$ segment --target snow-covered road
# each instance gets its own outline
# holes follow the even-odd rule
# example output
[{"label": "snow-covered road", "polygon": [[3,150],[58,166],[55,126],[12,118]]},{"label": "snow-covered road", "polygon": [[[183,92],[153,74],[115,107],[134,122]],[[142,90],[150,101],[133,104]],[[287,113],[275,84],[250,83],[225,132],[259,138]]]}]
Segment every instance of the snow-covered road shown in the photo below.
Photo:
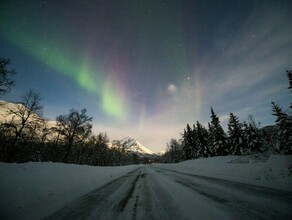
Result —
[{"label": "snow-covered road", "polygon": [[274,189],[233,182],[225,180],[185,173],[154,166],[143,166],[132,171],[87,194],[51,215],[46,219],[216,219],[292,219],[292,192],[288,192]]}]

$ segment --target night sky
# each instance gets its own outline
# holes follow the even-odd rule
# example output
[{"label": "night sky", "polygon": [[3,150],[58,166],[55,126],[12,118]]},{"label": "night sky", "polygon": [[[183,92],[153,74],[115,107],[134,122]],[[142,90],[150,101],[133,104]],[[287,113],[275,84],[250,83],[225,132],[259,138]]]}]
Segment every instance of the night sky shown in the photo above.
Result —
[{"label": "night sky", "polygon": [[271,99],[287,110],[291,101],[291,94],[287,88],[288,82],[285,71],[292,68],[292,1],[245,0],[209,1],[135,0],[131,1],[93,0],[8,1],[2,0],[0,4],[0,57],[11,58],[12,66],[16,71],[15,86],[3,99],[11,101],[19,101],[21,96],[30,89],[40,92],[44,109],[44,116],[53,121],[57,115],[68,113],[71,108],[79,109],[87,108],[89,116],[93,116],[94,132],[107,132],[110,139],[118,139],[131,135],[151,150],[158,152],[164,149],[170,138],[179,138],[187,123],[194,124],[197,120],[206,125],[210,118],[210,105],[219,116],[223,126],[227,124],[229,112],[232,112],[242,120],[246,120],[251,113],[262,126],[273,124],[276,119],[271,114]]}]

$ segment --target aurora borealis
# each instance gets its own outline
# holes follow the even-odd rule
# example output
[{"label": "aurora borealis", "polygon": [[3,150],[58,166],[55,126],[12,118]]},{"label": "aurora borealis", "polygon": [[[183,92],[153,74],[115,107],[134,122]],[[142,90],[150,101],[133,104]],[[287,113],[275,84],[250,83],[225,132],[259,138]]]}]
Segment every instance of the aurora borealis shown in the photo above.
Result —
[{"label": "aurora borealis", "polygon": [[15,77],[16,87],[4,99],[17,101],[24,92],[31,88],[42,93],[44,108],[44,115],[53,120],[57,115],[67,113],[70,108],[87,108],[89,115],[94,117],[94,129],[98,132],[107,132],[111,139],[120,139],[130,134],[150,149],[157,152],[164,149],[169,138],[177,138],[187,123],[193,124],[198,120],[203,123],[208,123],[210,115],[210,106],[213,106],[224,124],[230,111],[245,121],[250,113],[264,125],[272,124],[275,120],[271,114],[270,100],[273,100],[285,108],[289,106],[291,95],[287,89],[285,70],[291,69],[292,49],[291,1],[226,1],[132,0],[119,1],[115,0],[53,1],[11,1],[5,0],[0,2],[0,56],[11,59],[14,69],[18,72]]}]

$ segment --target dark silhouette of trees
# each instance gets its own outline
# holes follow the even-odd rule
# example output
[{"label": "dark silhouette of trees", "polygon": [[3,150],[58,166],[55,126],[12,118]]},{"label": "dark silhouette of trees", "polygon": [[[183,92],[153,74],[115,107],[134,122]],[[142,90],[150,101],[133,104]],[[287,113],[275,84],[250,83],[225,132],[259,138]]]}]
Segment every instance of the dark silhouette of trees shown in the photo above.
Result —
[{"label": "dark silhouette of trees", "polygon": [[168,144],[167,145],[167,150],[168,154],[165,158],[166,162],[175,163],[179,162],[183,160],[183,151],[181,143],[177,140],[172,138]]},{"label": "dark silhouette of trees", "polygon": [[261,153],[264,151],[263,146],[264,145],[263,136],[260,132],[259,129],[254,122],[248,121],[250,122],[243,122],[243,138],[245,141],[245,142],[244,154],[251,155],[249,154]]},{"label": "dark silhouette of trees", "polygon": [[197,121],[197,141],[197,148],[198,148],[197,152],[196,157],[201,157],[201,156],[205,157],[209,157],[212,154],[209,148],[210,147],[209,142],[209,134],[207,129],[202,125],[201,125],[199,121]]},{"label": "dark silhouette of trees", "polygon": [[223,129],[220,124],[219,118],[215,113],[212,107],[211,108],[211,122],[209,128],[210,138],[211,142],[212,150],[213,155],[219,156],[223,156],[228,154],[227,138]]},{"label": "dark silhouette of trees", "polygon": [[41,98],[40,94],[30,89],[22,98],[22,102],[18,104],[16,108],[9,109],[9,112],[12,118],[11,118],[10,122],[6,123],[5,122],[5,126],[12,131],[13,135],[13,139],[11,147],[8,151],[9,151],[8,156],[8,160],[11,161],[15,153],[17,143],[20,138],[26,138],[22,136],[25,131],[27,139],[30,133],[30,140],[36,133],[37,128],[43,123],[42,117],[41,119],[43,106],[41,104]]},{"label": "dark silhouette of trees", "polygon": [[8,65],[10,65],[10,60],[8,59],[0,58],[0,97],[10,91],[11,87],[14,85],[14,81],[10,78],[15,74],[15,71],[13,69],[11,70],[8,69]]},{"label": "dark silhouette of trees", "polygon": [[278,105],[273,102],[272,103],[272,107],[273,115],[276,116],[276,123],[277,129],[278,131],[276,135],[276,139],[278,140],[278,144],[276,146],[276,151],[279,153],[287,154],[291,154],[292,152],[292,117],[286,113],[282,111],[282,110]]},{"label": "dark silhouette of trees", "polygon": [[88,111],[86,109],[82,109],[81,111],[73,109],[71,109],[68,115],[60,115],[56,118],[57,124],[66,143],[66,150],[65,155],[63,161],[67,162],[69,154],[70,154],[72,149],[73,143],[76,144],[81,143],[87,138],[88,138],[91,133],[92,128],[92,124],[90,122],[92,121],[92,117],[87,116],[86,112]]},{"label": "dark silhouette of trees", "polygon": [[289,85],[288,89],[291,89],[291,93],[292,91],[292,70],[288,70],[287,69],[286,74],[288,78]]},{"label": "dark silhouette of trees", "polygon": [[194,142],[193,136],[193,132],[189,124],[187,124],[187,126],[182,135],[183,139],[183,149],[184,157],[186,160],[194,158],[193,145],[193,140]]},{"label": "dark silhouette of trees", "polygon": [[[287,69],[286,74],[288,78],[289,85],[288,90],[289,88],[292,93],[292,70],[288,70]],[[290,105],[290,108],[292,108],[292,102]]]},{"label": "dark silhouette of trees", "polygon": [[229,152],[234,155],[239,155],[243,154],[244,150],[244,148],[246,145],[245,141],[243,137],[243,125],[240,123],[238,118],[232,113],[230,113],[230,116],[228,124],[228,131],[229,139],[228,137],[230,149]]},{"label": "dark silhouette of trees", "polygon": [[[62,115],[58,116],[58,123],[48,122],[44,120],[34,112],[31,112],[21,104],[14,104],[8,103],[9,108],[10,121],[0,125],[0,160],[7,162],[49,161],[91,165],[98,166],[111,166],[131,164],[145,162],[149,163],[149,159],[140,158],[133,153],[126,151],[123,145],[111,144],[106,133],[100,133],[97,135],[91,135],[91,123],[92,118],[87,116],[85,108],[80,111],[72,109],[68,115]],[[20,118],[11,113],[24,116],[23,121],[25,125],[17,139],[14,149],[11,144],[14,143],[16,130],[20,129],[22,124]],[[30,94],[28,97],[32,97]],[[155,158],[150,159],[154,160]]]}]

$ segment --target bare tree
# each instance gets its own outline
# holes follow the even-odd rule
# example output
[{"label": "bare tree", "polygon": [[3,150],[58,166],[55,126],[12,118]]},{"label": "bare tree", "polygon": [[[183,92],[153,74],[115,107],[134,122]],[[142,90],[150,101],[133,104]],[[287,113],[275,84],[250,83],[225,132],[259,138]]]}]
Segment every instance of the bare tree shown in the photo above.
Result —
[{"label": "bare tree", "polygon": [[61,131],[61,134],[65,137],[66,145],[66,152],[63,161],[67,163],[68,157],[72,149],[73,143],[80,143],[86,139],[87,138],[88,138],[91,133],[92,126],[91,122],[93,118],[86,115],[87,110],[86,109],[82,109],[81,111],[73,109],[71,109],[68,115],[60,115],[56,118],[57,124]]},{"label": "bare tree", "polygon": [[11,115],[11,119],[9,123],[6,123],[6,126],[12,129],[13,131],[14,136],[12,146],[11,150],[10,148],[9,159],[13,158],[12,157],[15,149],[15,147],[19,139],[23,133],[26,128],[30,133],[35,131],[39,124],[43,122],[43,121],[42,117],[41,119],[43,106],[40,104],[41,98],[40,94],[32,90],[29,90],[22,98],[22,99],[21,103],[17,104],[17,106],[18,107],[9,109],[9,114]]},{"label": "bare tree", "polygon": [[0,58],[0,96],[5,94],[10,91],[11,88],[14,84],[14,82],[10,77],[15,74],[15,72],[12,68],[12,70],[7,69],[7,65],[11,64],[9,59]]}]

